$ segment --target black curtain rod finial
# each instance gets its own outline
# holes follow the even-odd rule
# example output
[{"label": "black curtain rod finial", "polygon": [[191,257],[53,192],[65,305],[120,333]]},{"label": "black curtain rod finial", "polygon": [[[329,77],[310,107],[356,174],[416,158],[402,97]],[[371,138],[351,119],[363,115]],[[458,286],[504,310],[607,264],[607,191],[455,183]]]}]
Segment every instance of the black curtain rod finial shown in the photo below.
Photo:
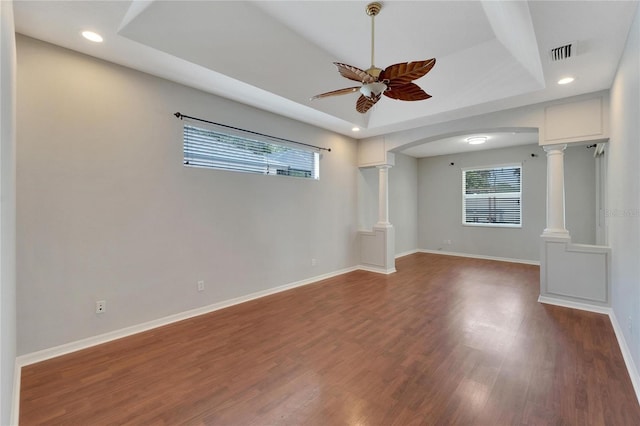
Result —
[{"label": "black curtain rod finial", "polygon": [[173,115],[180,119],[182,119],[182,114],[179,112],[177,112]]}]

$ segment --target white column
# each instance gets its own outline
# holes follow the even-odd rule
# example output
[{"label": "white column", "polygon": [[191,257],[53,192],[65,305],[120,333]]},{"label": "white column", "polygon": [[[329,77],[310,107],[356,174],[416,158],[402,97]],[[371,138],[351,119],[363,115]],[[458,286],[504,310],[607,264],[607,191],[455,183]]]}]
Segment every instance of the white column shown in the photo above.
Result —
[{"label": "white column", "polygon": [[548,236],[555,237],[569,237],[569,233],[565,226],[565,202],[564,179],[564,151],[567,145],[552,145],[543,147],[547,154],[547,192],[546,227],[542,235],[544,237]]},{"label": "white column", "polygon": [[372,271],[385,274],[396,272],[395,265],[395,236],[394,229],[389,221],[388,206],[389,199],[388,188],[388,172],[391,166],[390,164],[377,165],[379,181],[378,208],[378,221],[373,227],[372,231],[361,231],[359,234],[361,247],[361,265]]},{"label": "white column", "polygon": [[378,208],[378,221],[376,226],[390,226],[388,210],[388,171],[391,166],[389,165],[381,165],[377,166],[379,173],[379,185]]}]

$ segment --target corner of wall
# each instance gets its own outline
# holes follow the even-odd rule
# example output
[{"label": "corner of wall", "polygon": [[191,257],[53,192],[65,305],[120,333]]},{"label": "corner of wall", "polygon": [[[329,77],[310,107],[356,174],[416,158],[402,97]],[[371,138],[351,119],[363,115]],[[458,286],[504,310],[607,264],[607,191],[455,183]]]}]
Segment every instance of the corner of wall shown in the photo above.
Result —
[{"label": "corner of wall", "polygon": [[630,350],[625,338],[618,320],[616,316],[615,311],[611,310],[609,314],[613,329],[617,339],[626,366],[638,401],[640,404],[640,376],[637,368],[635,364]]},{"label": "corner of wall", "polygon": [[15,387],[16,333],[15,227],[15,185],[16,97],[16,51],[13,6],[12,1],[1,1],[0,6],[0,89],[1,95],[0,122],[0,192],[2,201],[0,205],[0,395],[0,424],[15,424],[17,417],[17,409],[14,404]]},{"label": "corner of wall", "polygon": [[[638,171],[640,164],[640,149],[638,142],[640,131],[637,118],[640,114],[640,7],[637,7],[624,50],[619,63],[610,92],[610,127],[611,137],[606,156],[607,161],[606,218],[606,232],[612,251],[611,273],[612,307],[612,321],[637,394],[639,387],[638,370],[640,366],[640,267],[636,259],[640,242],[640,195],[638,189]],[[617,323],[619,318],[623,324]]]}]

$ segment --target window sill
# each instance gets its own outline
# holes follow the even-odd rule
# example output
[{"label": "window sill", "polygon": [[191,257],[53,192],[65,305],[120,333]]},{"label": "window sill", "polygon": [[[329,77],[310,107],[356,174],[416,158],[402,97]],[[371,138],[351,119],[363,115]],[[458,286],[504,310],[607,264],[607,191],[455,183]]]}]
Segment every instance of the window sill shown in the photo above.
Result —
[{"label": "window sill", "polygon": [[467,223],[463,222],[462,225],[464,226],[471,227],[492,228],[499,228],[516,229],[520,229],[522,228],[522,224],[514,225],[516,224],[507,224],[485,223]]}]

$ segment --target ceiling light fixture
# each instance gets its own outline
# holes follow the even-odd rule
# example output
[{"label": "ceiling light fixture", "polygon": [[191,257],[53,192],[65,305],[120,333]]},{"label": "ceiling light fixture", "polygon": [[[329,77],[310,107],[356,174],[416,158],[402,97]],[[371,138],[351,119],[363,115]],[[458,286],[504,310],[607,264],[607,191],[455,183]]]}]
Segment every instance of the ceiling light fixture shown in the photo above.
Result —
[{"label": "ceiling light fixture", "polygon": [[481,144],[485,143],[488,138],[483,136],[484,137],[470,137],[465,139],[469,144],[474,145]]},{"label": "ceiling light fixture", "polygon": [[556,82],[560,85],[563,85],[568,84],[574,81],[576,79],[573,77],[565,77]]},{"label": "ceiling light fixture", "polygon": [[103,41],[103,37],[96,33],[92,31],[82,31],[82,36],[86,39],[93,42],[99,43]]},{"label": "ceiling light fixture", "polygon": [[357,132],[360,131],[360,128],[358,127],[354,127],[351,129],[353,132]]}]

